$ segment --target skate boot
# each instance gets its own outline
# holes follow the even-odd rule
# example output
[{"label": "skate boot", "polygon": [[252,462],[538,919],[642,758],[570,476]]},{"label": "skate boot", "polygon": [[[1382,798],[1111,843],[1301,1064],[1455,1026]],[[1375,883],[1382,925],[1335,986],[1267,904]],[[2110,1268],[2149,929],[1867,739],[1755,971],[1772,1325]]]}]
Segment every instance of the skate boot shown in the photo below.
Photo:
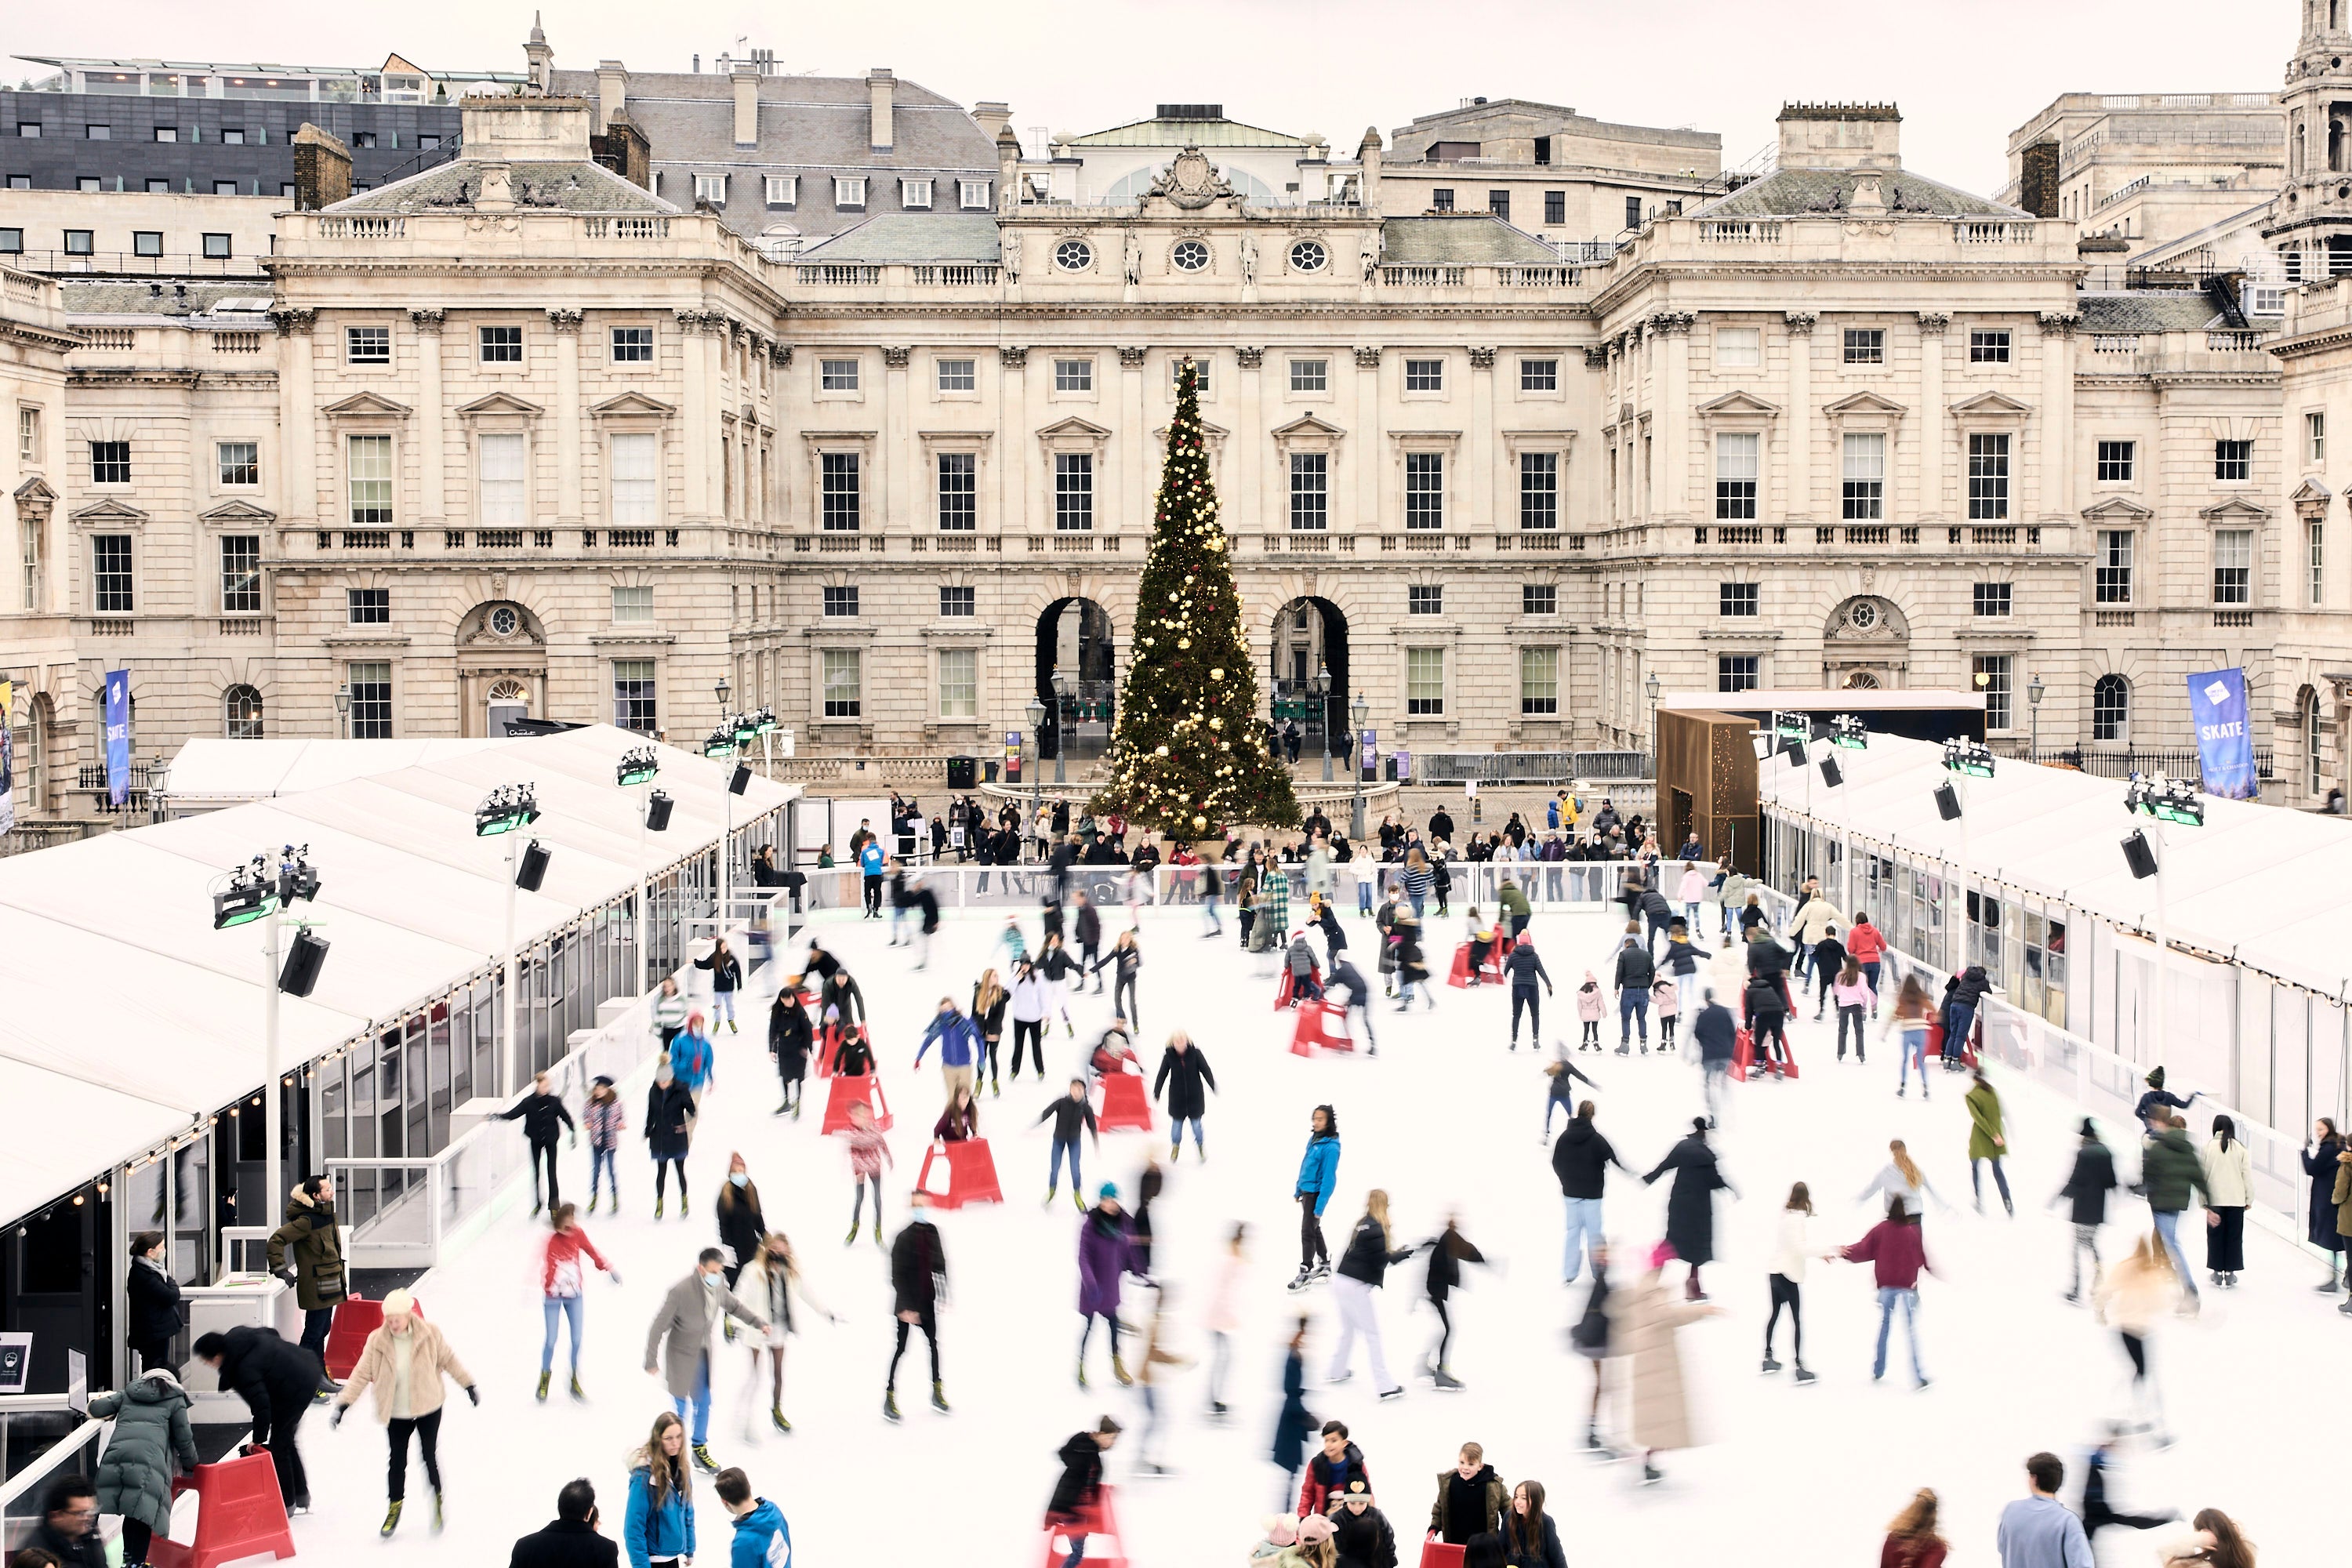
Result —
[{"label": "skate boot", "polygon": [[1300,1292],[1307,1287],[1312,1279],[1312,1271],[1310,1268],[1302,1266],[1288,1285],[1287,1289],[1293,1293]]},{"label": "skate boot", "polygon": [[1076,1373],[1076,1379],[1077,1384],[1082,1390],[1090,1386],[1083,1359],[1077,1363]]},{"label": "skate boot", "polygon": [[791,1424],[782,1412],[780,1405],[773,1405],[771,1411],[771,1422],[778,1432],[789,1435],[793,1429]]},{"label": "skate boot", "polygon": [[855,1242],[862,1226],[855,1220],[845,1238],[845,1246]]},{"label": "skate boot", "polygon": [[936,1410],[943,1414],[950,1413],[950,1407],[944,1397],[943,1382],[935,1380],[932,1385],[931,1405]]},{"label": "skate boot", "polygon": [[433,1510],[432,1532],[437,1535],[443,1531],[446,1521],[444,1495],[437,1489],[434,1492]]},{"label": "skate boot", "polygon": [[592,1215],[597,1212],[599,1196],[592,1194],[592,1197],[586,1212]]},{"label": "skate boot", "polygon": [[884,1412],[887,1419],[894,1424],[899,1422],[902,1418],[895,1398],[895,1391],[886,1391]]},{"label": "skate boot", "polygon": [[872,1239],[877,1247],[883,1245],[883,1239],[881,1224],[877,1218],[872,1228]]},{"label": "skate boot", "polygon": [[1465,1386],[1442,1366],[1433,1369],[1432,1378],[1434,1387],[1441,1391],[1460,1391]]},{"label": "skate boot", "polygon": [[1794,1381],[1800,1385],[1811,1384],[1817,1381],[1817,1375],[1799,1363],[1794,1369]]},{"label": "skate boot", "polygon": [[1132,1386],[1133,1379],[1123,1365],[1123,1358],[1114,1353],[1113,1360],[1114,1377],[1121,1387]]},{"label": "skate boot", "polygon": [[1776,1373],[1782,1369],[1780,1363],[1769,1354],[1764,1357],[1761,1365],[1761,1372],[1766,1374]]},{"label": "skate boot", "polygon": [[389,1539],[395,1531],[403,1510],[403,1502],[394,1500],[389,1503],[388,1510],[379,1531],[380,1538]]},{"label": "skate boot", "polygon": [[706,1444],[697,1443],[692,1446],[691,1452],[694,1463],[707,1473],[715,1474],[719,1468]]},{"label": "skate boot", "polygon": [[551,1375],[549,1372],[543,1371],[539,1377],[535,1396],[536,1400],[542,1403],[547,1399]]},{"label": "skate boot", "polygon": [[663,1218],[665,1211],[665,1198],[657,1196],[653,1216],[657,1221]]},{"label": "skate boot", "polygon": [[569,1394],[576,1402],[585,1403],[586,1397],[584,1389],[576,1373],[571,1378],[569,1384]]},{"label": "skate boot", "polygon": [[682,1190],[681,1194],[679,1211],[682,1218],[687,1216],[690,1212],[690,1206],[688,1194]]}]

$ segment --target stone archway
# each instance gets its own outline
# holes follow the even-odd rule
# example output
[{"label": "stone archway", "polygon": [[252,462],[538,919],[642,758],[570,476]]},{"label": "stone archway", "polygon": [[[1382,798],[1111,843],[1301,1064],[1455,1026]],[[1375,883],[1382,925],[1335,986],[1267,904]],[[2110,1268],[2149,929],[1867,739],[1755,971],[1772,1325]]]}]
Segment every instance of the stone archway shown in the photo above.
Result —
[{"label": "stone archway", "polygon": [[[1108,610],[1095,599],[1068,595],[1047,604],[1037,619],[1034,691],[1047,714],[1038,734],[1039,757],[1096,758],[1107,750],[1116,720],[1116,658],[1112,624]],[[1057,698],[1054,680],[1057,672],[1065,678],[1066,690]]]},{"label": "stone archway", "polygon": [[1874,594],[1861,594],[1842,600],[1825,620],[1822,631],[1822,684],[1831,689],[1871,689],[1899,688],[1906,684],[1911,634],[1906,615],[1890,599]]},{"label": "stone archway", "polygon": [[[1302,729],[1301,756],[1320,756],[1327,748],[1336,748],[1335,754],[1347,755],[1349,727],[1348,706],[1351,692],[1348,625],[1344,612],[1330,599],[1307,594],[1288,600],[1276,611],[1269,641],[1267,701],[1278,732],[1295,720]],[[1317,677],[1328,677],[1328,689],[1318,701],[1312,689]]]},{"label": "stone archway", "polygon": [[468,736],[502,735],[503,724],[493,727],[494,709],[501,719],[545,713],[546,635],[541,622],[529,608],[509,599],[493,599],[475,605],[459,619],[456,645],[461,733]]}]

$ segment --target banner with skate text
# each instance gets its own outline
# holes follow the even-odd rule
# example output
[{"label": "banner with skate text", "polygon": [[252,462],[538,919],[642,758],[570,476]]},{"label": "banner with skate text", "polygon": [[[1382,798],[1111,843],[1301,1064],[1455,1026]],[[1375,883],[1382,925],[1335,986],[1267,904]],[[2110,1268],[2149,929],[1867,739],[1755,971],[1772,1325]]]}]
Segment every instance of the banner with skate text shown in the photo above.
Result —
[{"label": "banner with skate text", "polygon": [[2188,676],[2188,684],[2201,765],[2203,793],[2225,798],[2252,799],[2257,795],[2257,781],[2243,669],[2231,668]]}]

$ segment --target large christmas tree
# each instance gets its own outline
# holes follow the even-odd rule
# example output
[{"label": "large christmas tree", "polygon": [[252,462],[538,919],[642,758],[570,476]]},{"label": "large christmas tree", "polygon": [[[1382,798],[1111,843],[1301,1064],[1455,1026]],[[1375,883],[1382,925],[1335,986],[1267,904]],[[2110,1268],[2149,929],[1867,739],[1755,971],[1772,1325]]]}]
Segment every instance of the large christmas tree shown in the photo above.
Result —
[{"label": "large christmas tree", "polygon": [[1287,773],[1271,755],[1258,714],[1258,691],[1208,459],[1198,405],[1197,367],[1188,357],[1179,367],[1177,403],[1157,499],[1155,534],[1141,576],[1132,656],[1108,760],[1109,782],[1092,805],[1097,815],[1115,809],[1150,832],[1186,840],[1220,833],[1229,825],[1296,826],[1301,817]]}]

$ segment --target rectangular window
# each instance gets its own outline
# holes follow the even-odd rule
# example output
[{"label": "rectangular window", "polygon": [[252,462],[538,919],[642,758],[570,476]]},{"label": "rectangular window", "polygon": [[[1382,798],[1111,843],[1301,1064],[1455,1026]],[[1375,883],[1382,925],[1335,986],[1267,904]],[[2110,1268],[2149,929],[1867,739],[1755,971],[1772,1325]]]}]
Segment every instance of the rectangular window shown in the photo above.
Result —
[{"label": "rectangular window", "polygon": [[1321,393],[1328,391],[1328,362],[1323,359],[1294,359],[1289,362],[1289,378],[1290,391],[1295,394]]},{"label": "rectangular window", "polygon": [[[212,183],[212,193],[217,196],[234,196],[240,194],[236,182],[228,180],[216,180]],[[220,254],[227,255],[225,248]],[[364,185],[358,189],[366,189]]]},{"label": "rectangular window", "polygon": [[954,586],[943,585],[939,588],[939,614],[941,618],[976,618],[976,589],[971,586]]},{"label": "rectangular window", "polygon": [[1520,711],[1523,716],[1556,716],[1559,711],[1559,648],[1553,647],[1521,648],[1519,664]]},{"label": "rectangular window", "polygon": [[826,585],[822,588],[823,615],[829,618],[854,618],[859,615],[859,588],[854,585]]},{"label": "rectangular window", "polygon": [[1407,712],[1409,716],[1441,716],[1444,710],[1444,650],[1441,648],[1409,648],[1407,652]]},{"label": "rectangular window", "polygon": [[939,714],[943,719],[972,719],[977,718],[978,650],[971,648],[942,648],[939,655]]},{"label": "rectangular window", "polygon": [[38,139],[42,133],[42,126],[37,122],[20,122],[17,127],[17,134],[23,139]]},{"label": "rectangular window", "polygon": [[178,141],[176,127],[157,126],[152,129],[153,142],[160,143],[173,143]]},{"label": "rectangular window", "polygon": [[797,175],[766,175],[764,179],[764,202],[769,207],[789,208],[797,205]]},{"label": "rectangular window", "polygon": [[933,181],[929,179],[901,179],[901,207],[909,210],[929,210],[933,205]]},{"label": "rectangular window", "polygon": [[[1196,356],[1194,361],[1196,372],[1196,392],[1199,398],[1207,399],[1212,395],[1213,371],[1215,362],[1205,356]],[[1180,353],[1171,356],[1169,362],[1170,375],[1169,382],[1171,398],[1176,391],[1183,356]]]},{"label": "rectangular window", "polygon": [[1498,189],[1490,189],[1487,194],[1488,210],[1491,215],[1508,222],[1510,215],[1511,193],[1507,188]]},{"label": "rectangular window", "polygon": [[2128,440],[2099,440],[2096,445],[2096,479],[2098,482],[2127,483],[2134,481],[2136,468],[2136,443]]},{"label": "rectangular window", "polygon": [[1294,452],[1289,455],[1289,527],[1295,531],[1324,531],[1328,529],[1328,454],[1321,452]]},{"label": "rectangular window", "polygon": [[1760,456],[1760,434],[1754,433],[1723,432],[1716,437],[1716,464],[1717,471],[1715,516],[1719,520],[1754,520],[1758,515],[1758,489]]},{"label": "rectangular window", "polygon": [[387,326],[352,326],[345,329],[347,363],[355,365],[389,365],[392,362],[391,329]]},{"label": "rectangular window", "polygon": [[1439,392],[1443,390],[1444,362],[1441,359],[1406,359],[1404,366],[1404,390],[1408,392]]},{"label": "rectangular window", "polygon": [[617,586],[611,589],[612,621],[617,625],[642,625],[654,623],[653,588],[649,585],[636,586]]},{"label": "rectangular window", "polygon": [[522,525],[527,520],[527,504],[524,439],[520,434],[487,434],[478,437],[478,515],[480,523],[498,525]]},{"label": "rectangular window", "polygon": [[614,722],[616,727],[640,733],[654,733],[657,728],[658,719],[654,661],[649,659],[614,660]]},{"label": "rectangular window", "polygon": [[259,535],[225,535],[220,538],[222,610],[226,615],[257,614],[261,612],[260,543]]},{"label": "rectangular window", "polygon": [[1545,191],[1544,195],[1544,222],[1547,226],[1560,226],[1566,224],[1564,191]]},{"label": "rectangular window", "polygon": [[2324,522],[2314,521],[2307,524],[2308,604],[2315,608],[2324,604]]},{"label": "rectangular window", "polygon": [[838,210],[864,210],[866,197],[866,178],[861,177],[835,176],[835,205]]},{"label": "rectangular window", "polygon": [[[219,139],[224,145],[241,145],[246,143],[246,132],[241,128],[224,128],[220,132]],[[437,146],[439,138],[434,137],[422,139],[419,145]]]},{"label": "rectangular window", "polygon": [[1985,724],[1988,731],[2005,731],[2012,728],[2011,696],[2011,658],[2008,655],[1978,655],[1972,658],[1972,679],[1985,700]]},{"label": "rectangular window", "polygon": [[90,443],[91,481],[93,485],[128,484],[131,481],[131,444],[127,441],[94,441]]},{"label": "rectangular window", "polygon": [[856,531],[860,525],[861,508],[859,452],[827,452],[820,454],[821,478],[821,519],[823,530],[832,531]]},{"label": "rectangular window", "polygon": [[1454,210],[1454,192],[1450,188],[1433,188],[1431,195],[1431,210],[1438,212],[1450,212]]},{"label": "rectangular window", "polygon": [[1066,532],[1091,531],[1094,522],[1093,459],[1092,453],[1055,453],[1055,502],[1056,531]]},{"label": "rectangular window", "polygon": [[611,330],[611,360],[616,363],[651,363],[654,357],[654,330],[649,327],[616,327]]},{"label": "rectangular window", "polygon": [[388,588],[347,589],[347,624],[354,626],[388,626],[391,621]]},{"label": "rectangular window", "polygon": [[[91,256],[94,252],[94,231],[84,229],[68,229],[64,231],[64,249],[67,255]],[[97,188],[94,184],[89,187],[91,191]]]},{"label": "rectangular window", "polygon": [[1519,375],[1520,390],[1524,393],[1551,393],[1559,390],[1559,360],[1545,358],[1519,360]]},{"label": "rectangular window", "polygon": [[393,699],[391,676],[392,665],[388,662],[364,662],[347,665],[346,683],[351,692],[350,733],[355,739],[393,739]]},{"label": "rectangular window", "polygon": [[1969,515],[1971,520],[2004,520],[2009,516],[2010,437],[2007,434],[1971,434],[1969,437]]},{"label": "rectangular window", "polygon": [[941,452],[937,458],[938,504],[938,527],[944,532],[975,532],[977,524],[977,453],[966,452]]},{"label": "rectangular window", "polygon": [[140,257],[159,258],[163,255],[163,235],[161,231],[133,231],[133,254]]},{"label": "rectangular window", "polygon": [[171,181],[163,178],[150,178],[145,181],[145,189],[148,194],[171,194]]},{"label": "rectangular window", "polygon": [[1444,591],[1442,585],[1423,584],[1410,584],[1408,588],[1408,614],[1415,616],[1438,616],[1444,613]]},{"label": "rectangular window", "polygon": [[1559,454],[1555,452],[1522,452],[1519,463],[1519,520],[1522,530],[1554,531],[1559,527]]},{"label": "rectangular window", "polygon": [[1720,616],[1750,618],[1759,616],[1759,584],[1752,582],[1726,582],[1718,584],[1718,608]]},{"label": "rectangular window", "polygon": [[828,719],[854,719],[861,716],[862,656],[857,649],[824,649],[820,655],[821,664],[823,716]]},{"label": "rectangular window", "polygon": [[1639,229],[1643,220],[1643,201],[1639,195],[1629,195],[1624,198],[1624,227],[1628,229]]},{"label": "rectangular window", "polygon": [[484,363],[521,363],[523,359],[521,326],[483,326],[478,329],[478,351],[480,362]]},{"label": "rectangular window", "polygon": [[2215,442],[2214,479],[2220,481],[2242,481],[2252,479],[2251,469],[2252,445],[2251,440],[2225,440]]},{"label": "rectangular window", "polygon": [[2095,564],[2095,603],[2126,605],[2132,603],[2134,536],[2131,531],[2102,531],[2098,535]]},{"label": "rectangular window", "polygon": [[657,436],[649,433],[615,435],[611,439],[610,521],[617,526],[650,526],[658,521],[657,468]]},{"label": "rectangular window", "polygon": [[855,392],[859,390],[860,361],[854,358],[824,359],[820,361],[820,390],[826,392]]},{"label": "rectangular window", "polygon": [[1090,393],[1094,390],[1093,376],[1094,362],[1090,359],[1056,359],[1055,363],[1055,390],[1058,393]]},{"label": "rectangular window", "polygon": [[722,207],[727,202],[728,176],[723,174],[708,174],[698,173],[693,176],[693,193],[696,203],[707,203]]},{"label": "rectangular window", "polygon": [[376,133],[368,132],[359,132],[354,134],[352,145],[355,150],[374,150],[377,145]]},{"label": "rectangular window", "polygon": [[86,129],[86,140],[100,141],[110,140],[111,134],[110,125],[103,124],[87,124]]},{"label": "rectangular window", "polygon": [[2013,584],[2009,583],[1975,583],[1972,587],[1973,616],[1979,618],[2011,616],[2013,605]]},{"label": "rectangular window", "polygon": [[1972,363],[2010,363],[2011,356],[2011,333],[2007,330],[1971,329],[1969,335],[1969,359]]},{"label": "rectangular window", "polygon": [[387,435],[354,435],[347,437],[347,478],[349,521],[354,525],[381,527],[393,521],[393,437]]},{"label": "rectangular window", "polygon": [[989,181],[983,180],[960,180],[959,184],[960,206],[963,211],[988,210],[992,205]]},{"label": "rectangular window", "polygon": [[1716,361],[1718,368],[1754,368],[1761,365],[1761,330],[1758,328],[1726,327],[1717,329],[1715,334]]},{"label": "rectangular window", "polygon": [[2252,533],[2250,530],[2219,530],[2213,534],[2212,603],[2216,605],[2241,606],[2251,605],[2251,587]]},{"label": "rectangular window", "polygon": [[941,393],[969,393],[976,390],[976,361],[970,359],[940,359],[936,362],[937,390]]},{"label": "rectangular window", "polygon": [[2324,464],[2326,458],[2326,415],[2322,412],[2308,412],[2305,417],[2306,462],[2314,466]]},{"label": "rectangular window", "polygon": [[[204,233],[201,237],[201,253],[204,258],[209,259],[226,259],[231,258],[233,251],[233,237],[226,233]],[[215,194],[236,194],[232,192],[223,193],[216,190]]]},{"label": "rectangular window", "polygon": [[18,440],[19,460],[25,464],[41,463],[43,450],[41,410],[34,407],[20,407],[18,411]]},{"label": "rectangular window", "polygon": [[133,577],[133,540],[130,534],[100,534],[92,536],[93,584],[93,609],[101,615],[133,613],[135,603]]},{"label": "rectangular window", "polygon": [[[22,255],[24,248],[23,231],[21,226],[0,227],[0,255]],[[10,188],[29,188],[16,186],[12,183]]]},{"label": "rectangular window", "polygon": [[[76,180],[76,189],[82,193],[100,193],[102,189],[102,182],[98,176],[78,176]],[[87,237],[89,231],[73,231],[68,230],[68,250],[71,251],[70,237],[77,232],[81,233],[85,237],[85,247],[83,253],[87,253]]]},{"label": "rectangular window", "polygon": [[1875,365],[1885,363],[1885,331],[1880,329],[1845,329],[1843,334],[1843,363],[1852,365]]},{"label": "rectangular window", "polygon": [[1557,585],[1553,584],[1522,584],[1522,614],[1526,616],[1552,616],[1558,613]]},{"label": "rectangular window", "polygon": [[1759,657],[1752,655],[1719,655],[1717,659],[1717,689],[1719,692],[1738,692],[1757,689],[1759,686]]},{"label": "rectangular window", "polygon": [[1849,521],[1876,521],[1883,520],[1886,437],[1884,433],[1849,433],[1843,437],[1843,517]]},{"label": "rectangular window", "polygon": [[1410,530],[1439,530],[1444,525],[1444,458],[1441,452],[1409,452],[1405,454],[1405,526]]},{"label": "rectangular window", "polygon": [[259,484],[257,442],[218,442],[216,446],[218,481],[222,487],[251,487]]}]

